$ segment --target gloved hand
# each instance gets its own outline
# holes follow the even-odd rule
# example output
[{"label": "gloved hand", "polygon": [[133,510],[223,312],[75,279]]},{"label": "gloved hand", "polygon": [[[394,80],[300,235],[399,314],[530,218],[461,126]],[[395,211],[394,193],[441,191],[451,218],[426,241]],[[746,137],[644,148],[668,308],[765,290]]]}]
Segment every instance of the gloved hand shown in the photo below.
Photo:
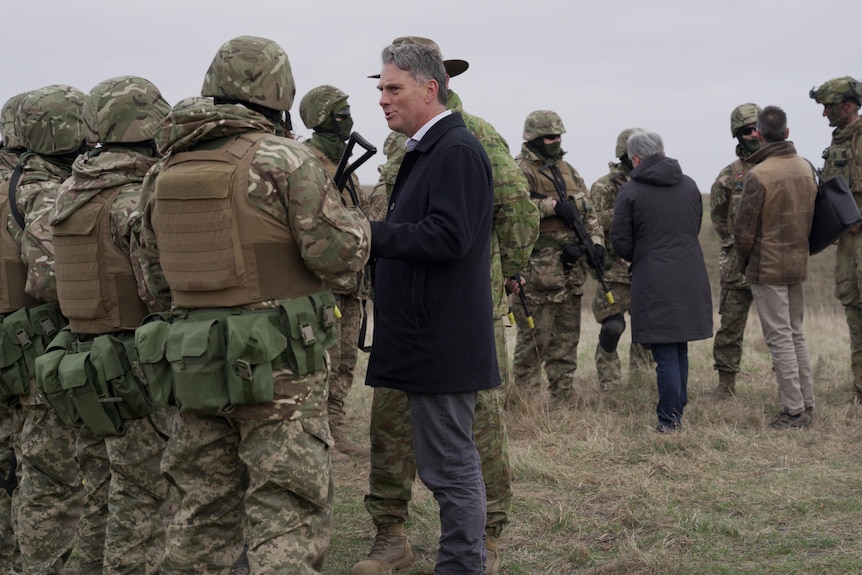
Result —
[{"label": "gloved hand", "polygon": [[563,247],[560,258],[563,265],[564,269],[568,270],[581,258],[584,253],[584,249],[582,245],[569,244],[564,246]]},{"label": "gloved hand", "polygon": [[570,227],[574,226],[575,219],[576,215],[575,211],[575,207],[572,203],[568,202],[557,201],[555,205],[555,214],[560,217],[566,225]]},{"label": "gloved hand", "polygon": [[595,253],[597,260],[596,264],[604,270],[604,259],[605,251],[602,245],[595,244],[594,247]]}]

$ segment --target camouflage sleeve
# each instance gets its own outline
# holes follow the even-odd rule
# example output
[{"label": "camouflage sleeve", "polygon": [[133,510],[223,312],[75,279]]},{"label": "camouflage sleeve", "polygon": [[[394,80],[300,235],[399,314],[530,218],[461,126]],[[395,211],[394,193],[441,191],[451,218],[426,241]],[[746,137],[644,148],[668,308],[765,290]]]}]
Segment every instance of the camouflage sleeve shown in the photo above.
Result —
[{"label": "camouflage sleeve", "polygon": [[381,221],[385,219],[386,214],[388,207],[388,199],[390,194],[386,183],[381,179],[372,190],[368,197],[369,205],[368,211],[366,212],[367,216],[370,221]]},{"label": "camouflage sleeve", "polygon": [[613,220],[613,216],[618,186],[612,179],[610,173],[596,181],[590,188],[589,198],[596,215],[599,224],[606,234],[609,232]]},{"label": "camouflage sleeve", "polygon": [[302,257],[308,268],[341,293],[350,293],[356,289],[370,251],[370,227],[366,218],[358,208],[345,206],[333,184],[312,154],[300,145],[285,139],[273,137],[263,140],[253,160],[249,183],[250,202],[282,221],[286,221],[299,248]]},{"label": "camouflage sleeve", "polygon": [[27,211],[23,212],[25,223],[21,244],[21,257],[27,268],[27,277],[25,291],[31,296],[46,302],[57,302],[56,279],[54,268],[54,253],[50,220],[50,215],[55,203],[56,193],[60,183],[45,181],[33,185],[39,189],[26,203]]},{"label": "camouflage sleeve", "polygon": [[526,181],[523,175],[511,156],[506,142],[501,139],[484,146],[491,163],[494,181],[494,201],[495,205],[494,230],[498,240],[503,278],[511,277],[525,268],[539,233],[539,218],[538,209],[530,199]]},{"label": "camouflage sleeve", "polygon": [[710,198],[710,216],[714,228],[722,242],[729,245],[731,241],[732,231],[729,226],[729,214],[732,195],[731,183],[732,171],[731,166],[727,166],[720,173],[711,187]]},{"label": "camouflage sleeve", "polygon": [[165,311],[170,309],[172,301],[170,290],[164,276],[160,263],[156,238],[152,224],[153,196],[155,179],[161,167],[164,160],[151,168],[143,180],[139,208],[141,212],[140,225],[130,228],[130,256],[134,273],[138,283],[138,295],[147,304],[151,311]]}]

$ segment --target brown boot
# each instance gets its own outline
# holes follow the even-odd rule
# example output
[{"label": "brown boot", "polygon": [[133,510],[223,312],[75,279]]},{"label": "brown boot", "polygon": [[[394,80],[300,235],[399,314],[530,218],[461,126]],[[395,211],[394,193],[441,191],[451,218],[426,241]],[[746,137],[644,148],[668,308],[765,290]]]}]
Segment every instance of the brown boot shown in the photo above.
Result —
[{"label": "brown boot", "polygon": [[498,538],[489,536],[486,536],[485,541],[486,560],[485,563],[485,575],[499,575],[500,571],[500,565],[498,549]]},{"label": "brown boot", "polygon": [[735,396],[735,387],[736,373],[727,371],[718,371],[719,377],[719,383],[709,394],[709,398],[713,400],[721,400],[730,398]]},{"label": "brown boot", "polygon": [[348,575],[386,575],[392,571],[406,568],[415,561],[403,523],[387,527],[379,528],[369,555],[365,559],[354,565]]},{"label": "brown boot", "polygon": [[357,458],[367,460],[370,458],[370,449],[361,447],[352,442],[346,435],[341,427],[332,426],[331,431],[335,444],[335,449],[342,454],[350,458]]}]

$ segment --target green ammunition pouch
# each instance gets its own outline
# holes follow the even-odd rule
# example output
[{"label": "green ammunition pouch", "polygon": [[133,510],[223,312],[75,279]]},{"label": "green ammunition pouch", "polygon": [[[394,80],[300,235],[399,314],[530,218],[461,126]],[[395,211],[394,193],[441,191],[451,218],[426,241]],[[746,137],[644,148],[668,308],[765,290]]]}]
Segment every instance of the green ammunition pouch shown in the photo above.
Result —
[{"label": "green ammunition pouch", "polygon": [[0,323],[0,406],[13,407],[19,403],[19,396],[27,396],[30,391],[30,379],[35,376],[35,359],[43,354],[51,341],[67,323],[56,304],[47,303],[31,308],[22,308],[4,317]]},{"label": "green ammunition pouch", "polygon": [[134,367],[140,380],[146,384],[153,402],[159,405],[176,405],[173,393],[173,383],[170,364],[165,357],[168,333],[173,318],[170,313],[157,313],[145,317],[141,326],[136,329],[135,334],[134,345],[137,355],[137,362]]},{"label": "green ammunition pouch", "polygon": [[136,376],[132,368],[137,362],[133,334],[118,336],[108,334],[97,336],[91,341],[83,342],[75,339],[67,329],[50,344],[50,351],[37,362],[37,382],[49,403],[67,424],[86,427],[98,435],[105,436],[123,435],[125,431],[124,421],[142,418],[152,413],[152,405],[147,391]]},{"label": "green ammunition pouch", "polygon": [[270,402],[273,398],[273,371],[289,367],[298,377],[324,368],[324,351],[335,342],[335,296],[327,291],[282,302],[279,308],[268,310],[249,310],[238,308],[214,308],[193,310],[171,322],[162,320],[146,321],[136,332],[135,343],[140,368],[155,401],[160,404],[178,406],[181,413],[229,414],[236,406]]}]

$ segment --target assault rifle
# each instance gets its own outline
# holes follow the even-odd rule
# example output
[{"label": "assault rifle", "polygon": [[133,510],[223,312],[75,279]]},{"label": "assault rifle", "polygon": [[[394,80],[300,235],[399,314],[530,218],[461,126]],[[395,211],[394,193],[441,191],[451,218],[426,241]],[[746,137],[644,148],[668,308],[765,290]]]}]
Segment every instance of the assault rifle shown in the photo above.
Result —
[{"label": "assault rifle", "polygon": [[[608,303],[614,303],[613,295],[604,278],[604,262],[599,257],[594,244],[575,205],[573,207],[574,218],[571,227],[582,244],[588,265],[593,268],[597,280]],[[544,176],[551,180],[559,197],[558,201],[572,204],[566,193],[565,182],[561,173],[555,164],[548,162],[538,171]]]},{"label": "assault rifle", "polygon": [[[347,188],[354,206],[361,209],[361,204],[357,192],[350,179],[355,170],[376,154],[377,148],[355,131],[351,133],[344,151],[341,157],[333,179],[339,192]],[[366,311],[367,299],[360,299],[361,321],[357,346],[363,352],[371,351],[371,345],[366,345],[367,321],[368,316]],[[353,162],[348,164],[354,148],[357,144],[364,149],[363,154]],[[366,277],[370,279],[373,273],[372,267],[369,262],[365,267]]]},{"label": "assault rifle", "polygon": [[[355,171],[359,167],[376,154],[377,148],[369,142],[357,132],[353,131],[350,135],[343,153],[341,157],[333,179],[339,192],[340,192],[346,187],[350,177]],[[357,144],[365,150],[362,155],[353,162],[348,164],[351,155],[356,144]],[[359,199],[356,191],[352,185],[348,188],[352,201],[355,206],[361,208]]]}]

